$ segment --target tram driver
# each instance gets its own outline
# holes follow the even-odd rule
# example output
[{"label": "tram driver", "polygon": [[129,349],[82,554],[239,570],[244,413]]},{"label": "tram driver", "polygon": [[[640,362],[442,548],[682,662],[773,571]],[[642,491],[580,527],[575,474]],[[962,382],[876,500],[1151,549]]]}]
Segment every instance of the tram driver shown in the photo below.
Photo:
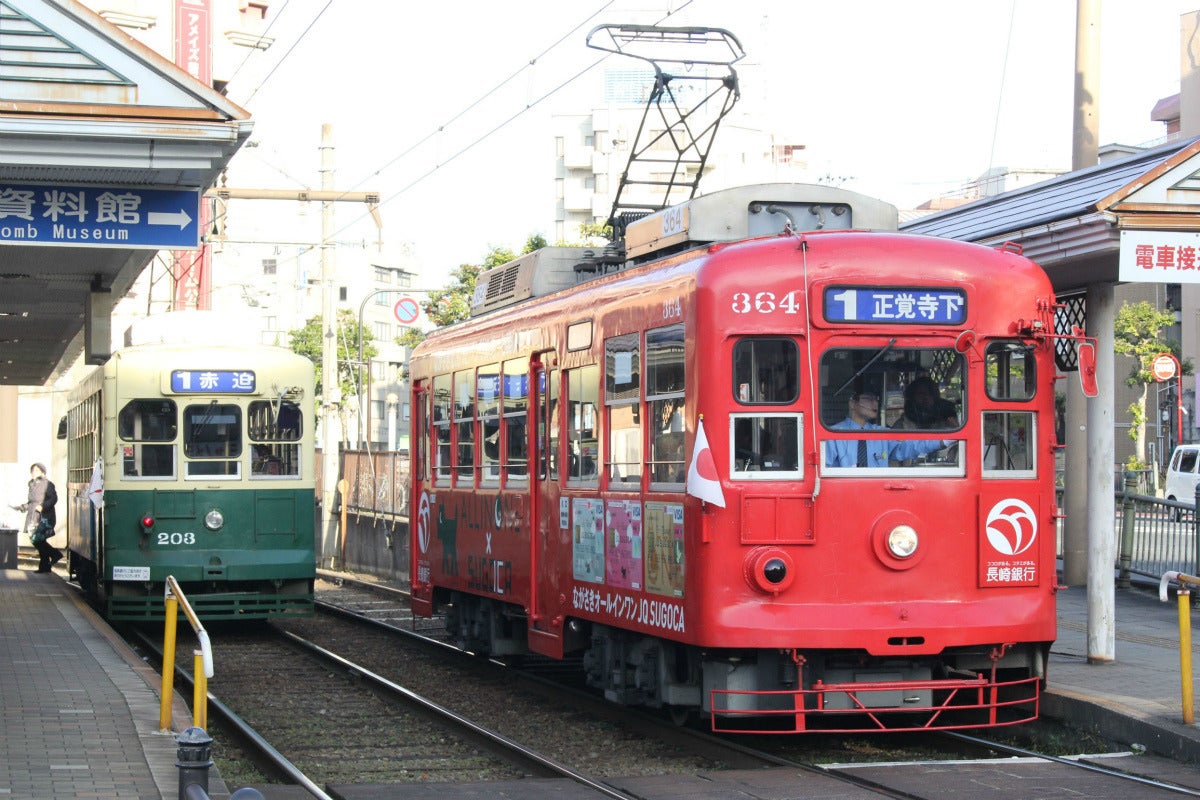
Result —
[{"label": "tram driver", "polygon": [[[952,444],[954,440],[908,440],[892,441],[880,439],[841,439],[825,441],[826,467],[887,467],[890,460],[906,460],[937,451]],[[878,395],[871,392],[859,391],[850,396],[847,418],[831,426],[835,430],[889,430],[875,421],[879,417],[880,403]]]}]

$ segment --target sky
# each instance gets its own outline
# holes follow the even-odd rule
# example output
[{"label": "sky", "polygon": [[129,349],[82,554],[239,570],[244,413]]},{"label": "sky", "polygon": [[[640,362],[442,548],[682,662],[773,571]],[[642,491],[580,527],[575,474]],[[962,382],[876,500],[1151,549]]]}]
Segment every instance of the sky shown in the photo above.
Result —
[{"label": "sky", "polygon": [[[361,204],[337,203],[335,225],[338,247],[368,252],[376,263],[416,267],[427,287],[442,286],[459,263],[478,263],[494,245],[518,250],[533,232],[553,240],[554,162],[553,114],[585,113],[600,105],[599,80],[603,68],[640,63],[587,48],[586,35],[598,23],[632,23],[725,28],[736,36],[747,54],[737,65],[742,97],[727,123],[771,131],[788,143],[803,144],[811,175],[907,208],[966,184],[992,167],[1070,169],[1076,4],[1067,0],[843,0],[839,3],[771,0],[468,0],[434,3],[384,2],[377,0],[280,0],[270,6],[267,50],[250,54],[233,73],[227,95],[254,115],[254,133],[228,169],[230,187],[319,188],[321,125],[332,124],[336,189],[380,192],[383,252],[375,254],[377,231]],[[1101,0],[1099,115],[1100,143],[1147,144],[1165,135],[1165,126],[1149,119],[1155,102],[1179,91],[1180,14],[1200,8],[1200,0]],[[244,205],[230,209],[230,237],[287,242],[319,239],[321,211],[260,201],[233,201]]]}]

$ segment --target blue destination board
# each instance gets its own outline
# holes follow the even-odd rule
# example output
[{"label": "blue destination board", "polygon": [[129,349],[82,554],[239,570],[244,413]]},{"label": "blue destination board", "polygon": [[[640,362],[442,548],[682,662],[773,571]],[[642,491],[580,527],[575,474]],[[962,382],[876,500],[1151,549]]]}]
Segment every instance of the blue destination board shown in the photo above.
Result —
[{"label": "blue destination board", "polygon": [[167,190],[127,187],[35,185],[0,183],[0,245],[140,248],[159,249],[197,249],[200,241],[199,221],[200,189]]},{"label": "blue destination board", "polygon": [[826,321],[841,323],[852,322],[874,324],[923,324],[960,325],[965,321],[966,311],[965,291],[959,288],[838,286],[825,288],[824,293],[824,317]]},{"label": "blue destination board", "polygon": [[207,393],[236,394],[246,394],[255,392],[256,380],[254,371],[209,370],[174,370],[171,374],[171,392],[201,394]]}]

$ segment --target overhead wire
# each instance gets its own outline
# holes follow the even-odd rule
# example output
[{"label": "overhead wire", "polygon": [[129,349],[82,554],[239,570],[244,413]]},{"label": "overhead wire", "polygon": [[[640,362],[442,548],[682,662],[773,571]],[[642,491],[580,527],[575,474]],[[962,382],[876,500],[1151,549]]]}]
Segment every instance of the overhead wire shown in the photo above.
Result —
[{"label": "overhead wire", "polygon": [[[375,207],[377,209],[397,198],[425,180],[442,168],[471,150],[511,123],[587,73],[610,57],[611,53],[599,58],[536,99],[526,105],[492,128],[458,150],[448,157],[414,179],[400,189],[381,199]],[[331,234],[331,239],[365,219],[370,213],[360,215]],[[653,24],[659,24],[690,5],[695,0],[686,0],[677,8],[668,12]],[[559,42],[563,41],[569,33],[560,38]],[[575,28],[581,27],[583,23]]]},{"label": "overhead wire", "polygon": [[[401,188],[380,200],[373,210],[377,209],[409,191],[442,168],[476,147],[498,132],[608,59],[613,54],[605,54],[526,105]],[[610,6],[616,0],[610,0],[577,24],[513,73],[414,144],[342,192],[349,193],[371,177],[379,174],[432,138],[510,82],[556,47],[560,45],[585,24]],[[277,63],[245,102],[253,98],[316,23],[334,1],[329,0],[297,40]],[[301,249],[292,259],[297,260],[306,252],[321,246],[370,216],[371,211],[358,216],[332,233],[318,245]],[[654,23],[659,24],[691,5],[695,0],[686,0],[679,7],[669,11]]]},{"label": "overhead wire", "polygon": [[246,99],[239,104],[247,105],[266,84],[278,69],[305,38],[333,3],[335,0],[328,0],[312,20],[291,45],[279,60]]},{"label": "overhead wire", "polygon": [[[288,7],[290,0],[284,0],[283,4],[278,9],[258,39],[259,45],[266,38],[275,24],[282,18]],[[226,91],[228,91],[228,85],[234,82],[241,70],[247,63],[253,54],[258,51],[257,47],[250,47],[248,51],[243,59],[226,82]]]}]

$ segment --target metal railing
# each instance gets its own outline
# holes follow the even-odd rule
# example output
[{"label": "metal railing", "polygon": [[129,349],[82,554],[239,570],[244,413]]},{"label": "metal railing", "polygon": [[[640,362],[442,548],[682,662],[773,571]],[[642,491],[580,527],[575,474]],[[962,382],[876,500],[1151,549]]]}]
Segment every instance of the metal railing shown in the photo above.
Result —
[{"label": "metal railing", "polygon": [[[1113,509],[1115,529],[1119,536],[1118,561],[1114,566],[1120,570],[1119,586],[1128,588],[1132,576],[1142,576],[1156,583],[1163,573],[1170,571],[1200,575],[1200,538],[1197,534],[1197,517],[1195,504],[1164,499],[1139,492],[1143,478],[1136,474],[1132,480],[1127,474],[1123,482],[1119,481],[1115,492]],[[1062,558],[1065,518],[1058,520],[1058,556]],[[1059,508],[1064,507],[1061,488],[1057,500]]]},{"label": "metal railing", "polygon": [[196,635],[201,649],[194,652],[194,662],[193,727],[201,729],[207,728],[207,679],[214,676],[212,652],[208,634],[180,588],[173,575],[166,578],[162,686],[160,705],[160,732],[166,732],[170,730],[174,678],[177,623],[179,608],[183,610]]}]

